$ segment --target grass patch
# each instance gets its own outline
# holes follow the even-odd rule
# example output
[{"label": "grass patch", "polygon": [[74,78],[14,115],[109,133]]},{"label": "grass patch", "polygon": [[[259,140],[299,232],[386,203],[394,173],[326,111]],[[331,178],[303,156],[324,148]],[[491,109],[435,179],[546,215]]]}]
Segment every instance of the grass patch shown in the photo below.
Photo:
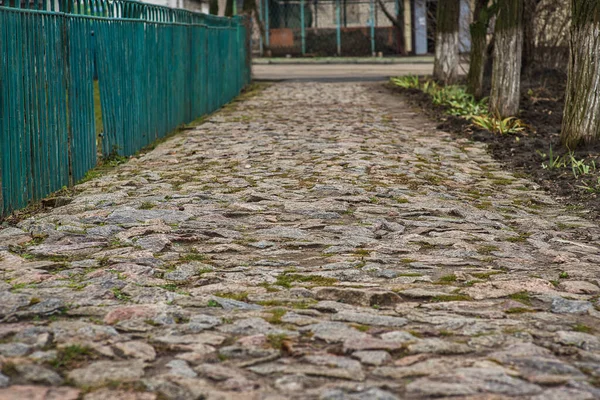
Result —
[{"label": "grass patch", "polygon": [[144,210],[149,210],[154,208],[156,206],[151,202],[144,202],[140,205],[139,209]]},{"label": "grass patch", "polygon": [[495,251],[497,251],[499,250],[498,246],[492,245],[484,245],[478,247],[477,252],[483,255],[488,255]]},{"label": "grass patch", "polygon": [[472,276],[478,279],[482,279],[483,280],[488,279],[492,276],[505,273],[502,271],[489,271],[491,272],[477,273],[471,273]]},{"label": "grass patch", "polygon": [[594,333],[594,329],[586,325],[582,324],[577,324],[572,327],[572,329],[573,331],[591,334]]},{"label": "grass patch", "polygon": [[504,312],[507,314],[519,314],[531,312],[535,312],[535,310],[523,307],[515,307],[513,308],[508,309]]},{"label": "grass patch", "polygon": [[128,301],[130,300],[130,296],[122,291],[121,289],[117,288],[113,288],[112,291],[116,299],[123,301]]},{"label": "grass patch", "polygon": [[283,273],[278,276],[275,285],[281,286],[288,289],[292,287],[292,283],[296,282],[305,283],[309,283],[313,286],[330,286],[337,283],[337,279],[333,278],[324,277],[316,275],[307,275],[293,274]]},{"label": "grass patch", "polygon": [[240,292],[236,293],[232,292],[218,292],[213,294],[218,297],[231,299],[237,301],[248,302],[248,292]]},{"label": "grass patch", "polygon": [[448,295],[440,295],[432,297],[431,300],[433,302],[440,302],[459,301],[471,301],[472,299],[470,296],[461,294],[450,294]]},{"label": "grass patch", "polygon": [[185,261],[187,262],[194,261],[198,261],[202,262],[207,260],[207,256],[196,251],[193,251],[181,257],[180,258],[181,261]]},{"label": "grass patch", "polygon": [[269,310],[268,312],[272,314],[272,316],[268,318],[264,319],[268,322],[274,324],[281,324],[282,322],[282,318],[287,312],[288,311],[282,308],[277,308],[275,309]]},{"label": "grass patch", "polygon": [[447,275],[440,277],[436,283],[436,284],[447,285],[454,283],[457,281],[457,277],[453,274],[449,275]]},{"label": "grass patch", "polygon": [[283,334],[271,334],[267,336],[267,340],[271,346],[275,349],[280,350],[282,350],[285,341],[289,340],[288,339],[287,335]]},{"label": "grass patch", "polygon": [[531,305],[531,298],[528,292],[524,291],[522,291],[508,296],[508,298],[529,306]]},{"label": "grass patch", "polygon": [[79,363],[83,362],[90,358],[93,354],[92,349],[86,346],[75,345],[71,345],[58,350],[57,358],[50,363],[55,369],[63,369],[61,368],[71,369],[77,367]]},{"label": "grass patch", "polygon": [[514,237],[510,237],[505,240],[508,242],[517,243],[524,242],[532,235],[529,233],[519,233],[518,236]]}]

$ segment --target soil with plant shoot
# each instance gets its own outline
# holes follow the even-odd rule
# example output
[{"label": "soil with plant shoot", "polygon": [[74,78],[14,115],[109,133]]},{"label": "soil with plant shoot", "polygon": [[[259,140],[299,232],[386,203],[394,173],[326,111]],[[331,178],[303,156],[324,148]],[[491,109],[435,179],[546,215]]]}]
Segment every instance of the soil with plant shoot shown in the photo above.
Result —
[{"label": "soil with plant shoot", "polygon": [[388,86],[392,90],[400,94],[431,117],[439,121],[438,129],[487,143],[489,152],[513,171],[526,175],[555,196],[557,200],[579,208],[588,208],[595,218],[600,217],[600,147],[578,148],[575,152],[561,146],[559,140],[564,104],[566,75],[555,71],[547,70],[532,73],[530,78],[523,77],[521,92],[521,106],[518,118],[503,119],[488,115],[485,99],[480,103],[464,92],[463,86],[442,87],[424,78],[411,77],[393,78]]}]

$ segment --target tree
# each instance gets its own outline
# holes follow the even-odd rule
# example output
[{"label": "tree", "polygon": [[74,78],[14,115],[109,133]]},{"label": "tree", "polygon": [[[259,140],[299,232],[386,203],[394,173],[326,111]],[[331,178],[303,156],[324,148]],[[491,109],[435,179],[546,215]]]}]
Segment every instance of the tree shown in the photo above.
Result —
[{"label": "tree", "polygon": [[393,24],[397,31],[398,49],[398,53],[403,56],[407,55],[405,31],[404,18],[404,2],[400,0],[397,16],[395,18],[387,9],[385,5],[382,0],[378,0],[378,3],[381,9],[388,20]]},{"label": "tree", "polygon": [[533,64],[535,52],[535,19],[537,11],[537,7],[541,0],[524,0],[523,15],[523,44],[522,67],[522,73],[528,74]]},{"label": "tree", "polygon": [[215,15],[219,15],[218,14],[219,5],[218,0],[210,0],[209,5],[209,14]]},{"label": "tree", "polygon": [[434,67],[433,75],[435,79],[446,84],[450,84],[455,82],[458,74],[459,56],[458,43],[459,45],[459,30],[460,0],[439,0],[437,6],[436,25],[437,23]]},{"label": "tree", "polygon": [[470,64],[467,79],[467,92],[471,94],[479,100],[483,96],[483,84],[485,67],[487,56],[487,34],[490,21],[496,10],[497,4],[494,0],[490,5],[490,0],[475,0],[475,7],[473,17],[473,21],[470,26],[471,40]]},{"label": "tree", "polygon": [[593,142],[597,142],[600,136],[600,5],[597,0],[571,0],[571,23],[570,54],[565,104],[561,137],[561,142],[569,148],[573,148],[582,143],[588,144]]},{"label": "tree", "polygon": [[261,0],[244,0],[242,7],[242,14],[246,15],[247,17],[252,19],[253,23],[256,23],[259,29],[259,32],[262,39],[263,47],[263,51],[265,56],[269,57],[271,53],[270,49],[267,45],[266,38],[266,30],[265,25],[263,21],[258,3]]},{"label": "tree", "polygon": [[225,10],[224,12],[224,16],[229,17],[233,17],[233,1],[235,0],[226,0]]},{"label": "tree", "polygon": [[519,111],[521,70],[523,35],[522,23],[523,7],[523,0],[503,0],[498,2],[498,12],[495,29],[494,38],[495,42],[493,55],[494,59],[492,75],[492,85],[489,105],[491,113],[503,118],[516,115]]}]

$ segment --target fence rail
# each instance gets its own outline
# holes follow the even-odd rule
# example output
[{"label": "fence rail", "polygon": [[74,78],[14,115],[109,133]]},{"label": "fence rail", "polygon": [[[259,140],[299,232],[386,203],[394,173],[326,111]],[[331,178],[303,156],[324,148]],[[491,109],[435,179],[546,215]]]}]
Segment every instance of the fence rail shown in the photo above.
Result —
[{"label": "fence rail", "polygon": [[[83,178],[86,172],[97,165],[99,151],[105,157],[114,154],[129,156],[178,127],[218,108],[235,97],[250,80],[249,22],[241,18],[223,18],[126,0],[0,0],[0,217],[21,208]],[[97,138],[95,122],[97,106],[101,107],[104,132]],[[96,76],[101,104],[95,104],[94,87]]]}]

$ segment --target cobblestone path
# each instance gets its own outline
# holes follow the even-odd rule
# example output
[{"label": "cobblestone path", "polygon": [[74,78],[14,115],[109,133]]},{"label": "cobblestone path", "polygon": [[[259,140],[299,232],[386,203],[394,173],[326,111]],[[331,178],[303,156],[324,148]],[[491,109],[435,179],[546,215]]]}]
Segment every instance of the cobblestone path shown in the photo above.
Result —
[{"label": "cobblestone path", "polygon": [[1,399],[128,399],[336,399],[388,400],[455,396],[466,399],[600,399],[600,348],[599,327],[600,229],[580,211],[565,209],[526,180],[504,171],[486,153],[483,145],[453,139],[376,84],[281,83],[215,114],[203,125],[174,137],[150,152],[80,186],[71,202],[34,216],[0,232],[1,259],[0,310]]}]

